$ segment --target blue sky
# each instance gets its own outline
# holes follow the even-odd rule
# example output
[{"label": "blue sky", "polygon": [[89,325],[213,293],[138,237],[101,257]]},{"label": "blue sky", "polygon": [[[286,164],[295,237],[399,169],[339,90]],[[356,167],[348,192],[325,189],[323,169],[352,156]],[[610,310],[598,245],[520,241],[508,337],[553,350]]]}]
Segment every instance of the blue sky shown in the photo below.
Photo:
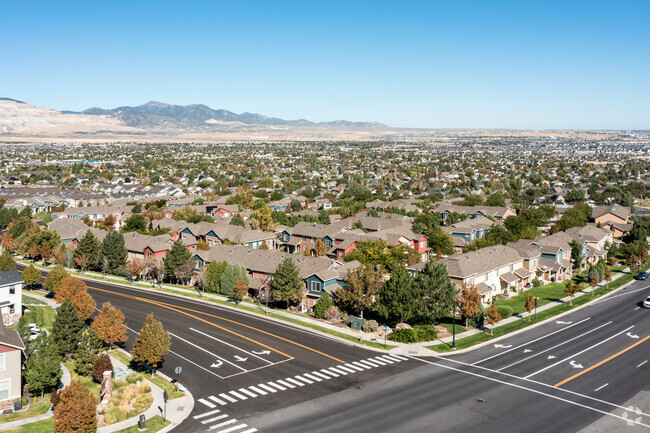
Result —
[{"label": "blue sky", "polygon": [[228,1],[30,1],[0,0],[0,95],[51,108],[80,110],[93,106],[112,108],[122,105],[137,105],[153,100],[183,105],[197,103],[238,112],[249,111],[288,119],[378,121],[394,126],[441,128],[533,128],[650,129],[650,29],[650,2],[642,1],[412,1]]}]

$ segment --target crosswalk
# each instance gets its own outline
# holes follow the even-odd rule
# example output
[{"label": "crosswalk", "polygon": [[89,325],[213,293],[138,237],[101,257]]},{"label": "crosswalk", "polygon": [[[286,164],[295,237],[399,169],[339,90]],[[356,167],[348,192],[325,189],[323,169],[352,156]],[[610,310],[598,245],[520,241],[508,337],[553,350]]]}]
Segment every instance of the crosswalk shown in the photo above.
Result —
[{"label": "crosswalk", "polygon": [[221,411],[221,407],[243,401],[302,387],[356,373],[409,360],[409,358],[394,354],[388,354],[368,358],[314,371],[246,387],[198,399],[197,401],[207,407],[209,411],[193,417],[212,430],[218,430],[214,433],[252,433],[258,431],[254,428],[247,428],[246,424],[240,423]]}]

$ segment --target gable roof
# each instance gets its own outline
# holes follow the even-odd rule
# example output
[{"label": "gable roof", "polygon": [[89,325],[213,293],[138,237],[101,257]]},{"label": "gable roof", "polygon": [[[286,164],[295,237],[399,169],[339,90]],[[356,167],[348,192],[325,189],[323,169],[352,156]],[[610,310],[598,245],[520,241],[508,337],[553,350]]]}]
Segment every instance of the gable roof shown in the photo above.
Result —
[{"label": "gable roof", "polygon": [[25,283],[21,275],[16,269],[8,271],[0,271],[0,286],[5,286],[15,284],[20,284]]},{"label": "gable roof", "polygon": [[609,213],[621,219],[626,220],[630,217],[631,213],[631,209],[617,204],[606,206],[599,206],[595,207],[592,211],[592,218],[595,219],[605,215]]},{"label": "gable roof", "polygon": [[453,277],[464,278],[485,273],[507,265],[522,261],[521,257],[515,249],[507,246],[499,245],[483,248],[476,251],[453,255],[443,259],[443,263],[447,266],[448,274]]}]

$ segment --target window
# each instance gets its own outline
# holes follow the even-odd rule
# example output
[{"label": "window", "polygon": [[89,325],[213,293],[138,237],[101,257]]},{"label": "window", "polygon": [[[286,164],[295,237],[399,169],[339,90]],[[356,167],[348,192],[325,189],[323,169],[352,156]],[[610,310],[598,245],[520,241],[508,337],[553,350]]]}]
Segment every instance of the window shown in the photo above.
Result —
[{"label": "window", "polygon": [[9,289],[9,293],[10,295],[15,294],[15,286],[10,286]]},{"label": "window", "polygon": [[15,314],[15,304],[10,304],[9,307],[9,314]]},{"label": "window", "polygon": [[311,291],[316,292],[320,292],[322,289],[322,283],[319,281],[312,281],[311,284]]},{"label": "window", "polygon": [[0,354],[0,370],[4,370],[6,369],[5,360],[5,353],[1,353],[3,354]]},{"label": "window", "polygon": [[421,241],[420,242],[420,249],[426,248],[425,247],[425,241],[423,240]]},{"label": "window", "polygon": [[307,241],[307,237],[306,236],[302,236],[302,241],[305,242]]},{"label": "window", "polygon": [[9,398],[10,382],[9,378],[8,380],[0,381],[0,400],[5,400]]}]

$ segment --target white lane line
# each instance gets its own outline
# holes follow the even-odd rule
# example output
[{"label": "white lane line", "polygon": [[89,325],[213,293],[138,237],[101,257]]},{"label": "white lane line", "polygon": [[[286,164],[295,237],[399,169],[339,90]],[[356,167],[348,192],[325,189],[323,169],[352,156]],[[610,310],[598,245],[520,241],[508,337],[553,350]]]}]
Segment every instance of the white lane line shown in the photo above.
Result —
[{"label": "white lane line", "polygon": [[249,398],[241,394],[236,391],[232,390],[234,391],[230,391],[230,394],[237,398],[239,398],[241,400],[246,400]]},{"label": "white lane line", "polygon": [[382,365],[383,366],[387,365],[387,362],[377,358],[369,358],[368,361],[372,362],[376,362]]},{"label": "white lane line", "polygon": [[218,396],[233,403],[237,402],[237,400],[230,396],[224,393],[222,393]]},{"label": "white lane line", "polygon": [[267,392],[260,389],[254,386],[249,386],[249,390],[250,389],[255,392],[261,395],[266,395],[267,393]]},{"label": "white lane line", "polygon": [[195,419],[200,419],[208,416],[213,415],[220,412],[219,408],[215,410],[211,411],[192,417]]},{"label": "white lane line", "polygon": [[586,332],[563,342],[525,358],[498,369],[495,371],[501,371],[528,360],[563,345],[597,330],[603,327],[612,323],[612,320],[606,323],[590,330]]},{"label": "white lane line", "polygon": [[353,369],[357,371],[363,371],[363,369],[359,367],[352,364],[352,363],[348,363],[344,365],[348,368],[349,368]]},{"label": "white lane line", "polygon": [[379,361],[388,362],[389,364],[393,364],[396,362],[390,359],[386,359],[382,356],[378,356],[374,358],[372,358]]},{"label": "white lane line", "polygon": [[639,307],[637,307],[633,310],[635,311],[641,308]]},{"label": "white lane line", "polygon": [[[580,403],[554,395],[513,383],[457,368],[419,358],[413,358],[424,363],[476,377],[495,382],[508,386],[524,390],[583,408],[608,416],[612,416],[621,420],[631,422],[645,427],[650,428],[650,424],[646,425],[629,417],[624,417]],[[530,381],[531,382],[541,384],[557,390],[564,390],[561,388],[556,388],[551,385],[541,383],[541,382]],[[439,360],[445,360],[455,362],[459,362],[448,358],[446,359],[435,357]],[[510,376],[514,378],[521,379],[515,376],[510,375],[506,373],[497,373],[503,375]],[[576,394],[598,401],[598,399],[575,393]],[[639,411],[633,410],[634,413],[645,415]],[[468,366],[472,366],[472,364],[461,363]],[[613,405],[611,402],[607,404]],[[483,369],[483,367],[476,367]]]},{"label": "white lane line", "polygon": [[243,428],[245,428],[248,426],[245,424],[241,424],[236,426],[228,428],[229,429],[222,430],[216,433],[230,433],[234,431],[239,430]]},{"label": "white lane line", "polygon": [[302,386],[306,385],[305,384],[296,380],[292,378],[286,378],[285,380],[291,383],[302,387]]},{"label": "white lane line", "polygon": [[636,292],[643,291],[647,290],[650,286],[646,286],[638,289],[627,291],[627,290],[623,293],[622,293],[607,297],[607,298],[599,300],[593,303],[593,305],[596,305],[603,302],[622,296],[625,296]]},{"label": "white lane line", "polygon": [[198,399],[199,402],[202,403],[212,409],[213,409],[217,406],[213,404],[204,399]]},{"label": "white lane line", "polygon": [[212,426],[211,425],[210,430],[212,430],[223,427],[224,426],[236,423],[237,421],[236,419],[232,419]]},{"label": "white lane line", "polygon": [[223,361],[226,363],[231,365],[245,372],[249,371],[248,370],[230,361],[211,352],[193,343],[179,337],[174,334],[170,333],[170,335],[177,339],[186,343],[213,356],[214,357]]},{"label": "white lane line", "polygon": [[267,384],[280,390],[281,391],[287,390],[286,389],[286,388],[274,382],[267,382]]},{"label": "white lane line", "polygon": [[314,382],[305,377],[298,375],[297,375],[293,377],[295,377],[295,379],[300,380],[308,384],[313,384]]},{"label": "white lane line", "polygon": [[259,359],[269,364],[273,364],[273,362],[269,360],[264,358],[244,349],[224,341],[213,336],[193,328],[189,328],[189,329],[202,335],[206,337],[210,338],[223,344],[243,352],[251,356]]},{"label": "white lane line", "polygon": [[331,377],[324,374],[320,372],[316,371],[315,371],[311,373],[315,375],[316,375],[326,380],[332,379],[331,378]]},{"label": "white lane line", "polygon": [[321,369],[320,371],[333,377],[338,377],[339,375],[339,374],[332,372],[326,369]]},{"label": "white lane line", "polygon": [[476,365],[486,361],[502,355],[509,352],[531,344],[560,332],[564,331],[572,327],[591,319],[590,317],[582,320],[571,325],[567,326],[538,338],[507,350],[503,351],[491,356],[472,363],[472,365]]},{"label": "white lane line", "polygon": [[528,375],[523,378],[527,379],[549,369],[557,365],[565,362],[570,360],[575,357],[610,340],[628,331],[635,327],[633,325],[616,334],[589,347],[562,360],[548,366],[542,369]]},{"label": "white lane line", "polygon": [[221,405],[225,405],[228,403],[214,396],[209,396],[208,399],[212,400]]},{"label": "white lane line", "polygon": [[243,393],[249,396],[254,398],[258,396],[258,395],[245,388],[242,388],[238,390],[238,392]]},{"label": "white lane line", "polygon": [[368,366],[356,361],[350,363],[356,366],[361,367],[364,369],[370,369],[372,368]]},{"label": "white lane line", "polygon": [[596,392],[604,388],[610,384],[608,383],[605,384],[598,388],[593,391]]},{"label": "white lane line", "polygon": [[304,373],[303,376],[307,378],[317,382],[321,382],[322,380],[322,379],[318,377],[308,373]]},{"label": "white lane line", "polygon": [[289,383],[283,380],[276,380],[276,382],[282,385],[292,389],[295,388],[295,385]]},{"label": "white lane line", "polygon": [[401,355],[395,354],[390,354],[390,356],[392,356],[402,360],[405,361],[409,360],[410,358],[405,357]]},{"label": "white lane line", "polygon": [[341,365],[336,367],[339,369],[341,369],[348,372],[349,373],[355,373],[358,371],[355,369],[353,369],[349,367],[343,366],[345,365]]},{"label": "white lane line", "polygon": [[635,367],[638,368],[647,363],[648,361],[646,360],[644,361]]},{"label": "white lane line", "polygon": [[277,390],[266,385],[261,383],[262,384],[258,384],[257,386],[272,393],[278,392],[277,391]]},{"label": "white lane line", "polygon": [[348,373],[347,371],[339,369],[338,365],[337,367],[331,367],[326,370],[331,371],[332,371],[339,374],[343,375],[347,375]]},{"label": "white lane line", "polygon": [[215,421],[217,421],[221,419],[228,418],[229,415],[227,414],[223,414],[218,416],[202,421],[201,420],[202,424],[206,424],[211,423]]},{"label": "white lane line", "polygon": [[357,362],[368,367],[369,368],[374,368],[379,366],[375,364],[373,364],[365,360],[361,360]]},{"label": "white lane line", "polygon": [[367,359],[359,361],[370,365],[374,367],[378,367],[382,365],[378,362],[370,359]]}]

